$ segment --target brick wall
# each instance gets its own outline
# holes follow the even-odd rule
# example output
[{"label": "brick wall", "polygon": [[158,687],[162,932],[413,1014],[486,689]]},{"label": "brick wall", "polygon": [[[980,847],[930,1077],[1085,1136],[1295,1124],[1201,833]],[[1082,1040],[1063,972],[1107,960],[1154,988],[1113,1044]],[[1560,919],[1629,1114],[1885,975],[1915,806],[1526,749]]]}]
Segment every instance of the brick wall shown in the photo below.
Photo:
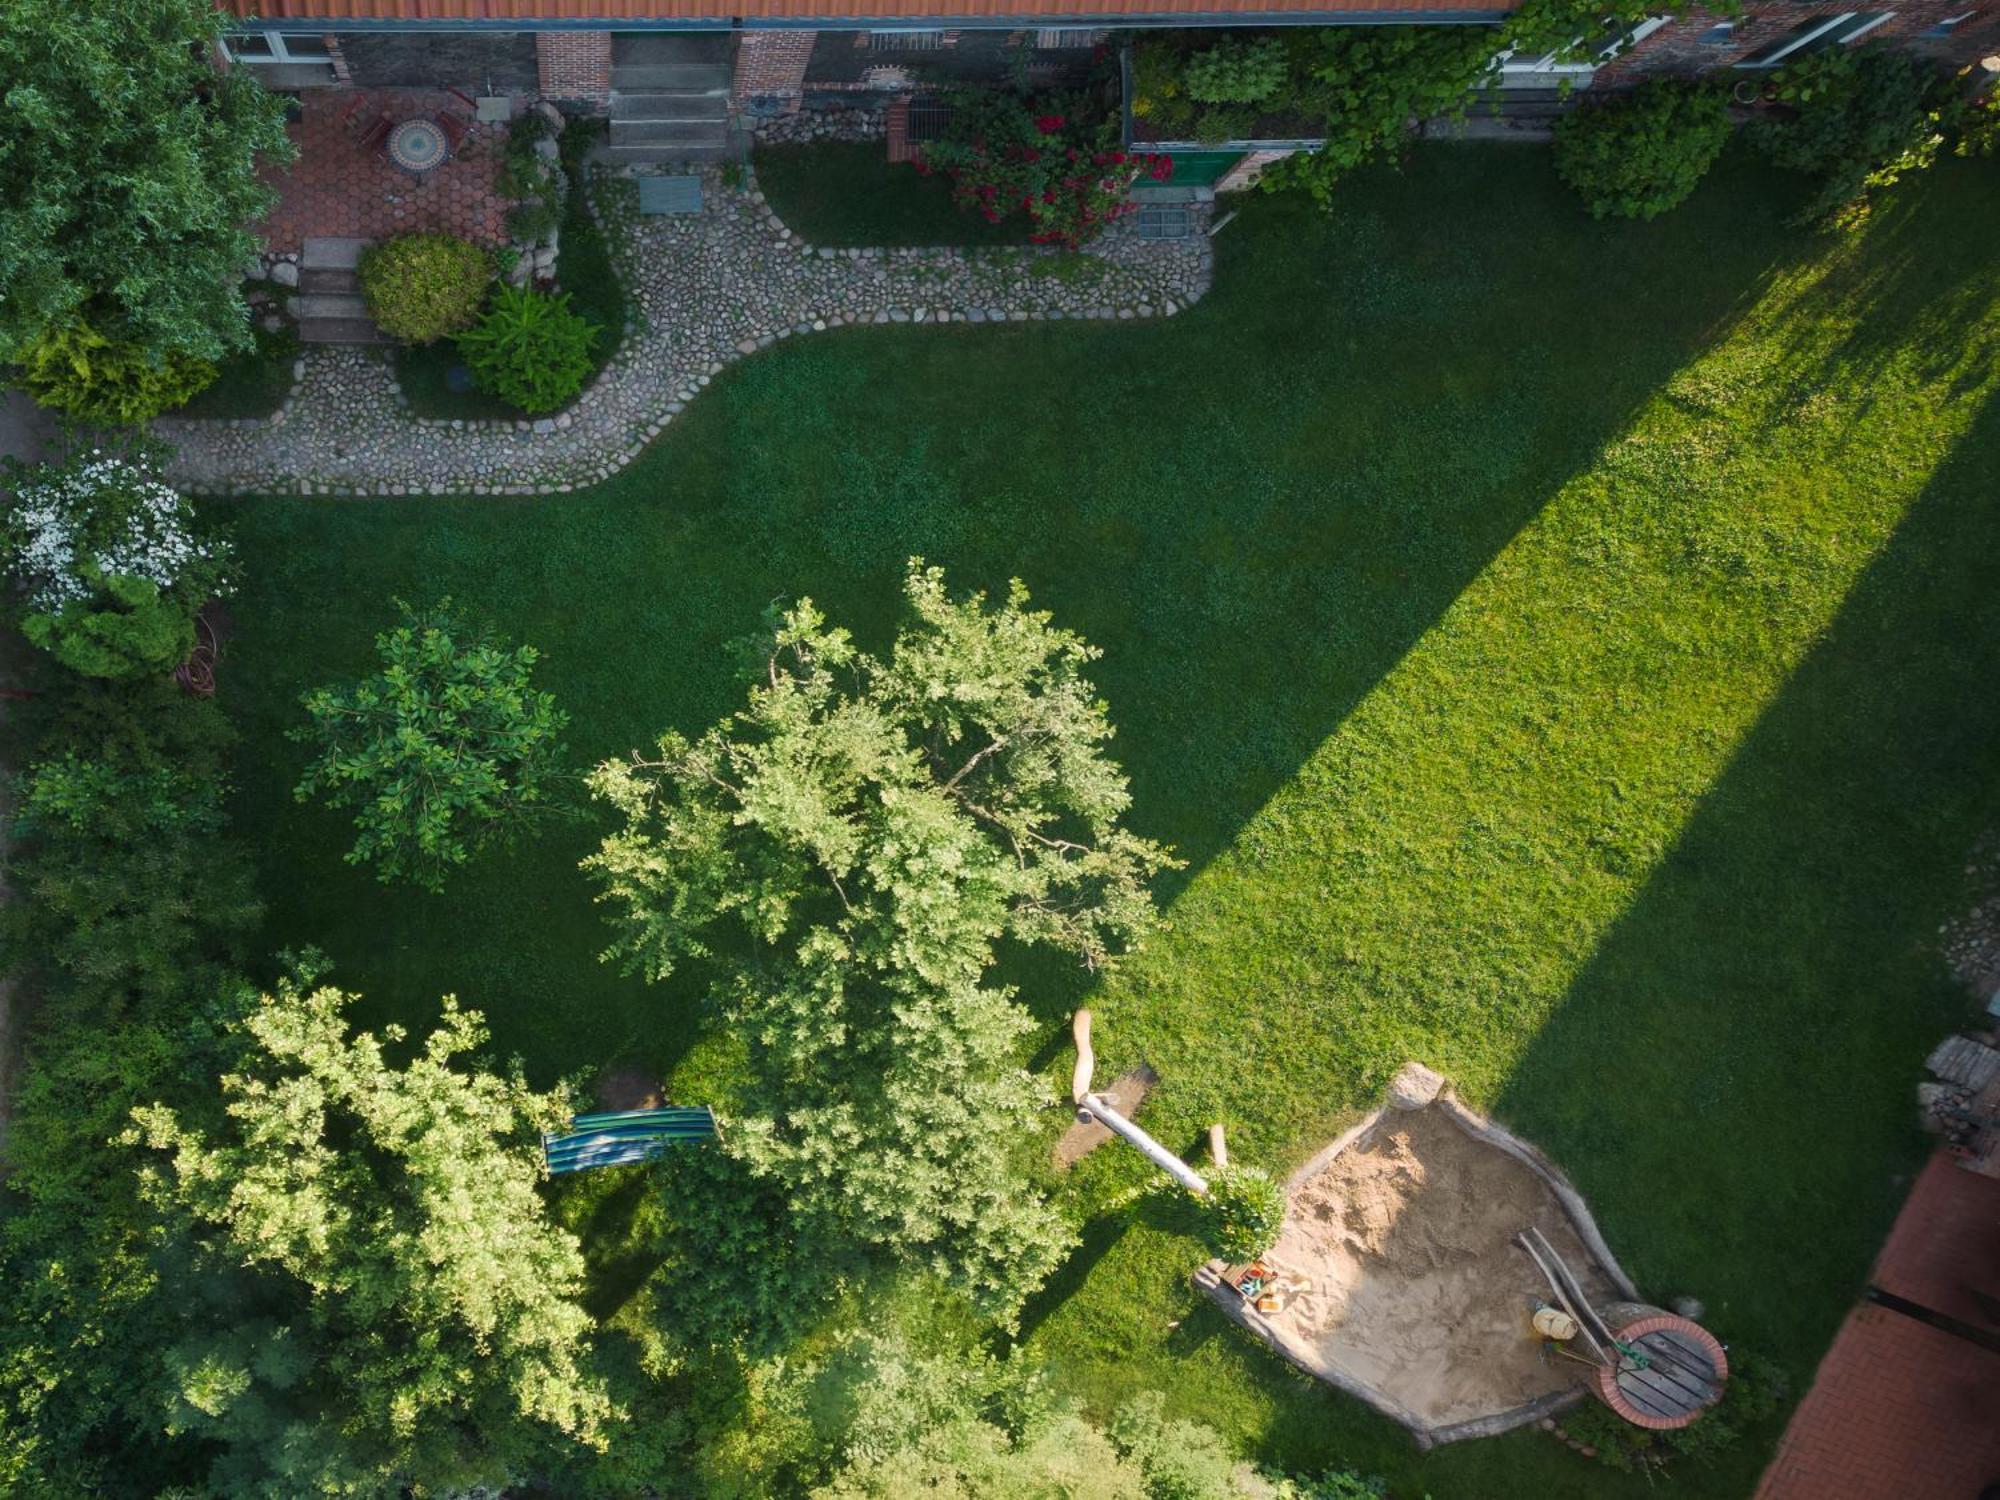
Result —
[{"label": "brick wall", "polygon": [[754,97],[783,100],[786,111],[796,110],[803,95],[805,74],[819,34],[813,30],[786,30],[782,31],[746,31],[739,37],[731,101],[740,108]]},{"label": "brick wall", "polygon": [[[1868,9],[1860,4],[1801,5],[1782,0],[1777,3],[1750,3],[1734,18],[1696,9],[1667,24],[1622,55],[1596,70],[1593,87],[1615,86],[1649,76],[1669,74],[1684,75],[1730,69],[1739,59],[1776,41],[1807,20]],[[1969,64],[2000,45],[2000,10],[1979,7],[1969,0],[1887,0],[1879,9],[1897,8],[1891,18],[1858,40],[1906,45],[1951,65]],[[1928,38],[1921,35],[1942,21],[1969,11],[1977,13],[1945,38]],[[1722,22],[1734,19],[1734,25],[1720,43],[1701,40]]]},{"label": "brick wall", "polygon": [[608,106],[611,82],[612,34],[609,30],[539,32],[534,35],[539,89],[543,96],[599,109]]}]

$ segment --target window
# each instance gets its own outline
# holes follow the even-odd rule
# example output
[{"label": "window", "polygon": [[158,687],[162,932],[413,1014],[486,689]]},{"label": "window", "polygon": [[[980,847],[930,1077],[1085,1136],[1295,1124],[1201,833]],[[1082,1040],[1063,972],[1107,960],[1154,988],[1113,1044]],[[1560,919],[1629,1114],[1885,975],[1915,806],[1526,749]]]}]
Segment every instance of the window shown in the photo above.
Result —
[{"label": "window", "polygon": [[1733,42],[1735,34],[1735,23],[1731,21],[1723,21],[1707,29],[1696,38],[1699,45],[1719,47],[1728,46]]},{"label": "window", "polygon": [[272,65],[325,63],[331,60],[325,34],[269,31],[232,32],[224,38],[225,49],[232,60],[247,64],[267,64]]},{"label": "window", "polygon": [[945,33],[940,30],[912,30],[876,30],[869,33],[869,50],[893,50],[926,51],[939,50],[945,45]]},{"label": "window", "polygon": [[1844,12],[1835,14],[1811,17],[1799,23],[1789,32],[1738,60],[1735,66],[1748,69],[1770,68],[1798,55],[1832,46],[1850,43],[1891,19],[1895,12]]},{"label": "window", "polygon": [[1926,38],[1939,38],[1948,37],[1966,22],[1974,18],[1979,12],[1968,11],[1961,14],[1944,18],[1920,34]]},{"label": "window", "polygon": [[1647,17],[1631,29],[1607,32],[1595,38],[1579,37],[1569,47],[1536,55],[1522,55],[1509,48],[1496,57],[1495,64],[1503,75],[1503,81],[1527,82],[1530,75],[1568,76],[1589,75],[1599,66],[1615,58],[1668,23],[1668,16]]}]

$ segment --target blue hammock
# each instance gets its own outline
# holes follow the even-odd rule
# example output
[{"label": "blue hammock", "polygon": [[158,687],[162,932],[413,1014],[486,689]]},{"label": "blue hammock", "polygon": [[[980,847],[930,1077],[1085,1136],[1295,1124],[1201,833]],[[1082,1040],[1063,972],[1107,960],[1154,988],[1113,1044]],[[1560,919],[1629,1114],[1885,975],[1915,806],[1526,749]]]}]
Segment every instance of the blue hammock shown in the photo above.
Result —
[{"label": "blue hammock", "polygon": [[711,1108],[700,1105],[574,1116],[570,1131],[559,1135],[543,1134],[543,1144],[548,1170],[553,1174],[654,1160],[673,1145],[716,1140],[719,1131]]}]

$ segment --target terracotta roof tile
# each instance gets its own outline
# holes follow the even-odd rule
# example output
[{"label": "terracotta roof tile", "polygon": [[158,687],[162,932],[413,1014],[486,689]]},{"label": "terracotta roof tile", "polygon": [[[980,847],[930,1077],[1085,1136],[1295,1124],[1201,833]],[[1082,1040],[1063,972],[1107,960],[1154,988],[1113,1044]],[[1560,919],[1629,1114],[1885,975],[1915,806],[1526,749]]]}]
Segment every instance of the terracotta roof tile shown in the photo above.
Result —
[{"label": "terracotta roof tile", "polygon": [[862,23],[893,19],[978,20],[990,18],[1030,18],[1050,23],[1117,16],[1242,15],[1247,17],[1347,13],[1451,16],[1475,20],[1513,7],[1518,0],[1281,0],[219,0],[225,9],[275,24],[291,21],[453,23],[646,23],[808,20]]}]

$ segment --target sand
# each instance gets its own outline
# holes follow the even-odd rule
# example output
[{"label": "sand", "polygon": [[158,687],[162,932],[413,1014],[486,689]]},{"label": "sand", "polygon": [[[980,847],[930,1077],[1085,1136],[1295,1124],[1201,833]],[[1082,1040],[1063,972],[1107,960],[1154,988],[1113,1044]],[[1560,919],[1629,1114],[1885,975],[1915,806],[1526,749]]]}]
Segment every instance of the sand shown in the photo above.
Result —
[{"label": "sand", "polygon": [[1569,1263],[1595,1303],[1610,1300],[1614,1290],[1583,1246],[1548,1184],[1515,1157],[1471,1137],[1437,1107],[1391,1110],[1325,1168],[1294,1189],[1283,1234],[1270,1260],[1312,1277],[1314,1288],[1268,1319],[1282,1339],[1308,1348],[1324,1363],[1373,1388],[1428,1425],[1442,1426],[1506,1412],[1582,1383],[1583,1366],[1552,1357],[1545,1362],[1528,1324],[1534,1302],[1550,1296],[1544,1277],[1512,1238],[1535,1224]]}]

